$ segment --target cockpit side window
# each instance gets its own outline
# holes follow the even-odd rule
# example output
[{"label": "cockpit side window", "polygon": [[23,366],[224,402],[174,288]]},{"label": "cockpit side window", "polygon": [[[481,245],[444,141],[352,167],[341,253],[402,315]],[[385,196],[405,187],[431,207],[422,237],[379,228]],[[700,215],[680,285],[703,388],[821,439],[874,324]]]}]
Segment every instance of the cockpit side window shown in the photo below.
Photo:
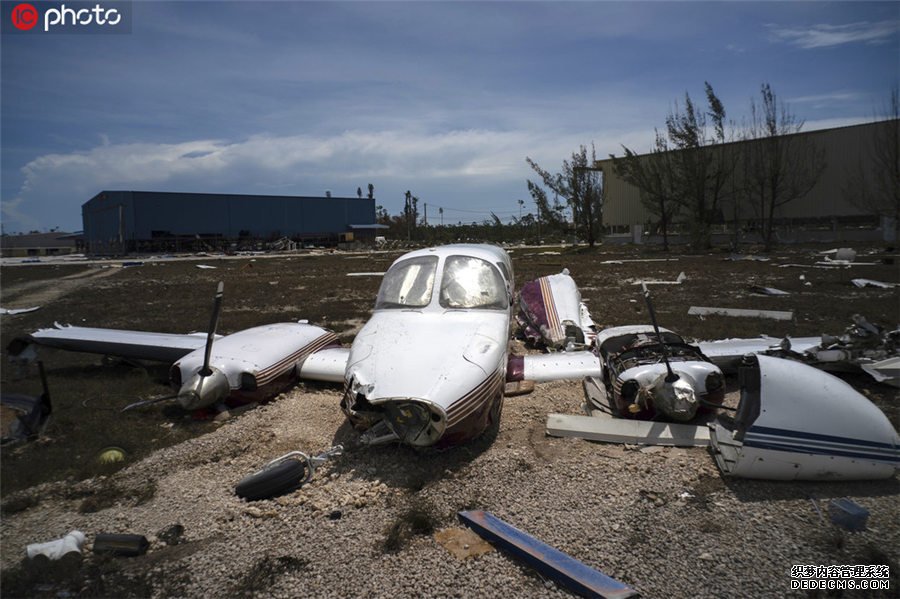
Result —
[{"label": "cockpit side window", "polygon": [[440,293],[440,306],[449,309],[507,309],[509,305],[506,286],[502,275],[491,263],[478,258],[466,256],[451,256],[446,259],[443,270]]},{"label": "cockpit side window", "polygon": [[385,275],[378,293],[375,309],[397,309],[420,308],[425,307],[430,303],[433,291],[438,260],[437,256],[423,256],[402,261],[392,266]]}]

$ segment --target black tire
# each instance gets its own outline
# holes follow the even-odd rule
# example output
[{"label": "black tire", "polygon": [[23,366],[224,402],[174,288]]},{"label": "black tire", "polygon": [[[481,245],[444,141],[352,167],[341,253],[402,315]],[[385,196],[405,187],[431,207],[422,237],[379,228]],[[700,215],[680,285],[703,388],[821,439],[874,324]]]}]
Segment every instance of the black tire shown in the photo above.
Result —
[{"label": "black tire", "polygon": [[306,471],[306,463],[293,459],[289,459],[261,472],[244,478],[235,486],[235,493],[248,501],[255,501],[279,496],[297,489],[305,481]]}]

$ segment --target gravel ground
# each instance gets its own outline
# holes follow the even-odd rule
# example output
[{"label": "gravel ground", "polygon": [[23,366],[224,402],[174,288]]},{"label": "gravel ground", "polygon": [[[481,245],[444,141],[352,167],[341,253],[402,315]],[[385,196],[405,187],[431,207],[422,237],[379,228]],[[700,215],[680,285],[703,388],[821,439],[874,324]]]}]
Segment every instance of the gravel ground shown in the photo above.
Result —
[{"label": "gravel ground", "polygon": [[[499,551],[459,560],[435,539],[436,530],[460,527],[455,514],[462,509],[483,509],[638,590],[645,597],[789,596],[791,564],[890,564],[895,594],[900,531],[898,481],[814,484],[723,481],[706,450],[673,448],[650,450],[544,436],[547,412],[577,412],[583,397],[578,383],[549,383],[529,395],[507,399],[500,430],[468,446],[441,452],[419,452],[400,446],[351,450],[319,469],[313,482],[282,498],[246,503],[233,495],[233,484],[268,460],[294,448],[315,453],[337,442],[352,443],[354,434],[342,421],[337,390],[302,385],[271,403],[222,423],[214,432],[159,451],[110,477],[40,485],[7,498],[2,525],[4,596],[60,596],[61,590],[86,596],[220,597],[557,596],[568,594]],[[88,548],[95,533],[137,533],[152,541],[148,554],[135,558],[102,559],[88,553],[78,573],[35,585],[35,575],[20,565],[25,545],[62,536],[74,528],[88,533]],[[819,519],[810,496],[822,504],[830,497],[849,496],[870,510],[869,531],[844,535]],[[163,531],[177,524],[185,529],[180,543],[165,544]]]}]

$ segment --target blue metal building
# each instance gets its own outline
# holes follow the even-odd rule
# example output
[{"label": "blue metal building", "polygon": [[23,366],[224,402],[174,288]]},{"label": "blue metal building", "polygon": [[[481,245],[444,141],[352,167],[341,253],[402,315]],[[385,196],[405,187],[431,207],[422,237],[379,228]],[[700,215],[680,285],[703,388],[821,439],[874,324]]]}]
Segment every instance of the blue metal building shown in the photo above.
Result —
[{"label": "blue metal building", "polygon": [[375,200],[370,198],[344,197],[313,197],[104,190],[82,205],[85,249],[90,254],[118,254],[133,251],[184,251],[200,249],[238,247],[283,238],[320,243],[328,243],[352,239],[353,231],[359,236],[360,226],[375,224]]}]

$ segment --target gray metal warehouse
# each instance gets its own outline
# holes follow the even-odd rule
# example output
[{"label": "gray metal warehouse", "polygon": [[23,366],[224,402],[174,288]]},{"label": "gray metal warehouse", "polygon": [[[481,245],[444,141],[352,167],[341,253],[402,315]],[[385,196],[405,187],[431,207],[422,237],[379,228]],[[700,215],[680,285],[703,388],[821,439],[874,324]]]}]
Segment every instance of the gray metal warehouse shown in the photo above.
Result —
[{"label": "gray metal warehouse", "polygon": [[[863,210],[851,200],[845,190],[847,178],[854,168],[862,168],[869,172],[875,168],[869,157],[870,150],[876,143],[877,136],[884,136],[891,127],[896,131],[900,126],[897,120],[885,120],[878,122],[798,133],[793,136],[807,138],[824,152],[825,168],[814,187],[804,197],[779,208],[775,215],[784,229],[799,226],[815,227],[816,223],[827,223],[830,229],[825,232],[828,239],[834,236],[832,228],[844,224],[852,228],[861,223],[871,223],[872,227],[883,228],[888,236],[892,224],[879,223],[878,217]],[[595,162],[595,168],[604,173],[604,194],[603,215],[606,240],[626,239],[638,242],[642,235],[646,235],[647,224],[656,218],[647,209],[641,201],[641,190],[622,179],[615,167],[616,159],[606,159]],[[724,232],[733,226],[735,213],[742,224],[757,216],[746,203],[735,206],[726,203],[723,208],[723,222],[720,229]],[[727,145],[737,151],[749,142],[735,142]],[[853,234],[852,230],[841,232],[844,236]],[[807,238],[815,238],[809,232]]]},{"label": "gray metal warehouse", "polygon": [[295,241],[325,244],[354,240],[354,234],[372,232],[371,226],[375,223],[375,198],[247,195],[229,194],[104,190],[82,205],[85,250],[91,254],[117,254],[146,251],[182,251],[244,249],[285,238]]}]

